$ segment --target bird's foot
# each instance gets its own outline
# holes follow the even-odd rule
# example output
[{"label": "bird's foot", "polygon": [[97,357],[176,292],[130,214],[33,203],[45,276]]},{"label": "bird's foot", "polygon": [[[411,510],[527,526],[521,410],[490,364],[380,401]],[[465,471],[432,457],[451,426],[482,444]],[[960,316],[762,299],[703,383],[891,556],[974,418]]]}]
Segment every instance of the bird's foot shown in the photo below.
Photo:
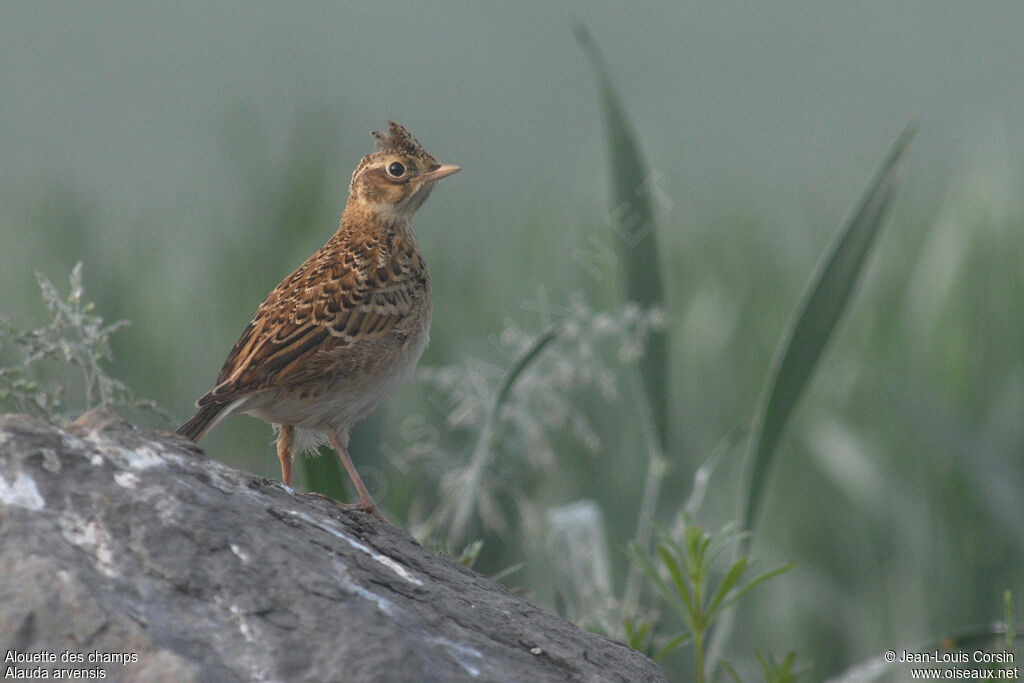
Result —
[{"label": "bird's foot", "polygon": [[389,520],[381,513],[372,500],[368,501],[362,501],[355,503],[344,503],[337,501],[333,501],[336,507],[345,511],[355,511],[370,514],[385,522],[390,524]]}]

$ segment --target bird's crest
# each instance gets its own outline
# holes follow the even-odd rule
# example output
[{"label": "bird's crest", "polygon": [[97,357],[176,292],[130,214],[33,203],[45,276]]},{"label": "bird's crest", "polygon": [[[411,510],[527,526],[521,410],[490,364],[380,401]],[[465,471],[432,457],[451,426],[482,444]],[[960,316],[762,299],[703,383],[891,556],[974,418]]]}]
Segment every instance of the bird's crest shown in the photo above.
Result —
[{"label": "bird's crest", "polygon": [[375,138],[377,146],[384,152],[397,152],[406,154],[413,157],[421,157],[427,154],[418,141],[399,123],[389,120],[387,132],[374,131],[370,134]]}]

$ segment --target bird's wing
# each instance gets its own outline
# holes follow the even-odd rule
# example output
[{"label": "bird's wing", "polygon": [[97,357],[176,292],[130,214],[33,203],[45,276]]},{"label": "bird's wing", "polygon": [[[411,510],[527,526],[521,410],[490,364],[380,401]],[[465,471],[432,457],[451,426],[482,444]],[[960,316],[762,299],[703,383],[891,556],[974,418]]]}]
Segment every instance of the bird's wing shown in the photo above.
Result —
[{"label": "bird's wing", "polygon": [[200,404],[233,400],[264,389],[297,384],[314,379],[328,369],[345,350],[362,341],[383,337],[408,313],[426,286],[427,274],[415,245],[411,240],[396,235],[341,238],[340,233],[282,282],[261,305],[225,361],[215,388],[200,400]]}]

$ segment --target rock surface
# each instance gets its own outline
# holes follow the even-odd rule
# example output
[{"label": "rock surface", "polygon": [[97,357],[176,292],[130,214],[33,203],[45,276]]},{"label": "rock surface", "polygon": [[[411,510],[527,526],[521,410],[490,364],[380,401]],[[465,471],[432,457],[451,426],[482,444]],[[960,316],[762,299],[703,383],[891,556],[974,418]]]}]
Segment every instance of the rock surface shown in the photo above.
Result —
[{"label": "rock surface", "polygon": [[281,484],[236,471],[206,457],[191,443],[173,434],[138,430],[110,413],[92,412],[65,430],[25,416],[0,416],[0,652],[6,677],[24,677],[38,667],[54,679],[62,668],[83,677],[139,681],[652,681],[665,679],[653,662],[625,646],[584,631],[529,604],[500,585],[418,545],[402,531],[365,514],[341,512],[324,497],[289,493]]}]

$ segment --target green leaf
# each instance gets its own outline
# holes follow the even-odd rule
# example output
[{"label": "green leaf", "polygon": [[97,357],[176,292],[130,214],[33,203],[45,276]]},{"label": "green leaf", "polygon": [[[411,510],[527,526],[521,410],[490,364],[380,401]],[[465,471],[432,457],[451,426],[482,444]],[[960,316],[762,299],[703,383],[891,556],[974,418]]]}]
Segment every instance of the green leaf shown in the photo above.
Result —
[{"label": "green leaf", "polygon": [[668,588],[664,584],[657,572],[651,560],[640,546],[634,542],[630,542],[628,545],[629,554],[631,558],[655,583],[660,588]]},{"label": "green leaf", "polygon": [[[615,91],[601,52],[582,23],[575,28],[575,35],[588,57],[597,77],[608,145],[611,174],[612,209],[626,300],[635,302],[645,309],[664,308],[665,296],[654,216],[654,177],[649,170],[625,111]],[[639,361],[643,385],[657,437],[663,453],[668,449],[669,362],[667,333],[663,330],[651,330],[645,355]]]},{"label": "green leaf", "polygon": [[705,537],[703,530],[699,527],[695,525],[688,525],[684,531],[684,540],[688,556],[691,560],[699,563],[702,553],[701,551]]},{"label": "green leaf", "polygon": [[756,522],[778,444],[791,415],[846,308],[890,208],[898,186],[900,162],[916,129],[916,122],[910,122],[898,137],[846,224],[826,250],[812,275],[793,316],[782,335],[774,356],[756,409],[744,476],[744,494],[740,513],[741,529],[751,530]]},{"label": "green leaf", "polygon": [[678,563],[670,548],[663,544],[659,544],[657,548],[657,552],[668,571],[678,593],[685,603],[688,611],[693,615],[701,606],[695,605],[691,596],[689,587],[686,581]]},{"label": "green leaf", "polygon": [[793,670],[797,656],[795,652],[789,652],[783,661],[777,662],[771,654],[766,655],[757,650],[756,656],[761,667],[764,678],[767,683],[794,683],[804,672],[804,670]]},{"label": "green leaf", "polygon": [[719,665],[723,671],[725,671],[735,683],[742,683],[742,682],[736,670],[727,660],[721,659],[719,661]]},{"label": "green leaf", "polygon": [[776,569],[765,573],[755,579],[741,589],[728,600],[723,607],[727,607],[735,603],[754,588],[768,580],[788,571],[795,566],[792,562]]},{"label": "green leaf", "polygon": [[498,572],[491,577],[492,580],[499,583],[507,578],[520,571],[525,565],[524,561],[523,562],[515,563]]},{"label": "green leaf", "polygon": [[692,623],[691,614],[692,610],[688,592],[684,591],[681,593],[676,591],[663,580],[651,559],[641,547],[634,542],[629,545],[630,554],[634,562],[651,581],[676,613],[688,624]]},{"label": "green leaf", "polygon": [[639,624],[629,617],[623,620],[623,625],[626,637],[626,644],[632,648],[639,651],[643,651],[646,643],[647,637],[651,626],[651,622],[646,620],[639,623]]},{"label": "green leaf", "polygon": [[629,550],[632,560],[640,567],[643,572],[652,582],[661,593],[670,599],[674,596],[674,592],[664,581],[661,577],[652,561],[641,547],[635,543],[629,543]]},{"label": "green leaf", "polygon": [[709,614],[714,614],[719,604],[723,601],[730,591],[741,579],[747,567],[747,561],[746,557],[740,557],[732,566],[723,578],[710,603],[707,610]]},{"label": "green leaf", "polygon": [[689,633],[682,633],[667,644],[652,658],[656,661],[662,659],[678,647],[688,642],[692,639],[692,635]]}]

